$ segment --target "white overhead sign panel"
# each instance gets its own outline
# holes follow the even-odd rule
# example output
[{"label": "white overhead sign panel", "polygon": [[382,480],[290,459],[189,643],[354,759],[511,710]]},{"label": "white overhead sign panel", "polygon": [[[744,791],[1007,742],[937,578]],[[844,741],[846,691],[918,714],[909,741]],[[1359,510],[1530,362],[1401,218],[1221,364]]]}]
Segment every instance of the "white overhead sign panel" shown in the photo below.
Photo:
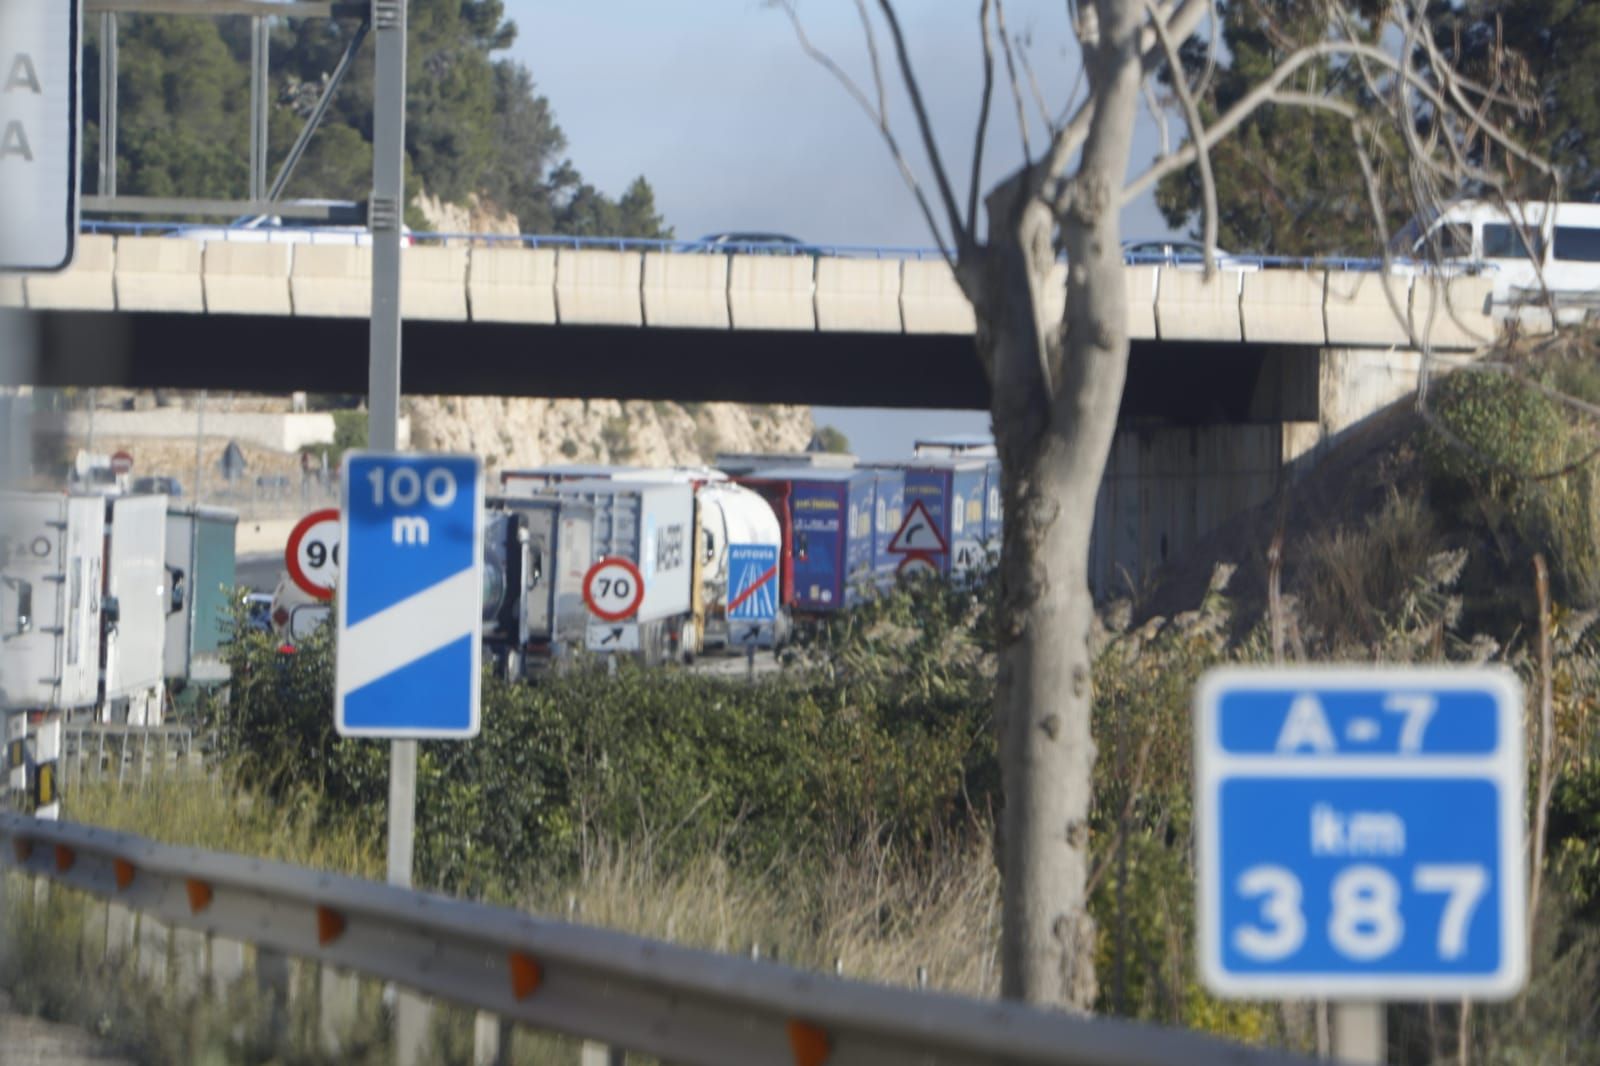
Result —
[{"label": "white overhead sign panel", "polygon": [[0,0],[0,270],[55,271],[71,265],[78,225],[78,187],[80,8],[80,0]]}]

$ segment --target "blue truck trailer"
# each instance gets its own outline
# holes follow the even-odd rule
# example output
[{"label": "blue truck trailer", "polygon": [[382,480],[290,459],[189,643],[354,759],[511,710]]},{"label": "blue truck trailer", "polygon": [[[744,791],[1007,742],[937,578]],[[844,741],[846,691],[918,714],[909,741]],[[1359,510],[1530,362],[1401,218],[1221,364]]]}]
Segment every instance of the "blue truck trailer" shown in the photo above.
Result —
[{"label": "blue truck trailer", "polygon": [[941,574],[961,573],[976,566],[983,557],[986,527],[988,460],[946,457],[905,460],[877,465],[881,468],[898,469],[904,476],[904,514],[907,518],[918,503],[926,511],[947,550],[928,554]]},{"label": "blue truck trailer", "polygon": [[866,588],[873,584],[874,512],[878,474],[870,469],[787,468],[764,469],[739,480],[762,494],[778,513],[782,530],[783,603],[796,615],[833,613],[859,602]]}]

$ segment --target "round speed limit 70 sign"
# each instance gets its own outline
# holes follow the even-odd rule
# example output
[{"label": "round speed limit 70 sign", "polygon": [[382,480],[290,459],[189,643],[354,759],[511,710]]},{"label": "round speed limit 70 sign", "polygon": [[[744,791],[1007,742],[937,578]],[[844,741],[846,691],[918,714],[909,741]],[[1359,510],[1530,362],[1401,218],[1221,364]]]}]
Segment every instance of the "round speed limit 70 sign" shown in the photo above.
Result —
[{"label": "round speed limit 70 sign", "polygon": [[607,557],[596,562],[586,573],[583,584],[583,598],[591,613],[604,622],[617,622],[627,619],[637,611],[644,596],[644,581],[637,566],[627,558]]},{"label": "round speed limit 70 sign", "polygon": [[340,514],[337,509],[329,508],[310,513],[299,522],[291,533],[286,546],[285,561],[290,578],[303,592],[322,600],[331,600],[336,586],[339,564]]}]

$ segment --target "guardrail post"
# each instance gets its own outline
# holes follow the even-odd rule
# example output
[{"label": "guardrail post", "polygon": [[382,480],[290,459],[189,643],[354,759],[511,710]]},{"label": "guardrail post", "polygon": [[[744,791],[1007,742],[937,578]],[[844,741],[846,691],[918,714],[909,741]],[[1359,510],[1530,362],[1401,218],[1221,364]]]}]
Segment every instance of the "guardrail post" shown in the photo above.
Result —
[{"label": "guardrail post", "polygon": [[511,1024],[490,1013],[481,1011],[476,1013],[474,1021],[474,1041],[473,1060],[474,1066],[507,1066],[510,1060],[511,1040]]},{"label": "guardrail post", "polygon": [[420,1066],[430,1060],[430,1039],[432,1024],[432,1005],[428,999],[405,988],[397,988],[395,1033],[397,1066]]},{"label": "guardrail post", "polygon": [[245,975],[244,944],[239,941],[214,936],[209,938],[208,951],[208,973],[210,987],[213,995],[220,999]]},{"label": "guardrail post", "polygon": [[121,965],[125,965],[136,946],[136,925],[137,917],[134,911],[123,905],[110,901],[107,905],[106,924],[106,936],[104,944],[105,956]]},{"label": "guardrail post", "polygon": [[356,1019],[360,983],[355,975],[324,964],[319,967],[319,1001],[318,1034],[320,1047],[331,1054],[336,1054],[345,1049]]},{"label": "guardrail post", "polygon": [[167,985],[170,942],[170,930],[168,926],[147,913],[139,914],[136,954],[137,971],[147,982],[163,989]]},{"label": "guardrail post", "polygon": [[204,991],[207,951],[206,934],[200,931],[178,927],[171,930],[170,936],[172,946],[174,987],[180,1002],[186,1002],[198,997]]},{"label": "guardrail post", "polygon": [[280,1034],[285,1032],[288,1024],[288,1004],[290,992],[290,965],[286,954],[258,946],[255,953],[255,975],[258,991],[268,1000],[267,1023],[269,1033]]},{"label": "guardrail post", "polygon": [[625,1051],[594,1042],[585,1042],[582,1047],[580,1059],[581,1066],[625,1066]]}]

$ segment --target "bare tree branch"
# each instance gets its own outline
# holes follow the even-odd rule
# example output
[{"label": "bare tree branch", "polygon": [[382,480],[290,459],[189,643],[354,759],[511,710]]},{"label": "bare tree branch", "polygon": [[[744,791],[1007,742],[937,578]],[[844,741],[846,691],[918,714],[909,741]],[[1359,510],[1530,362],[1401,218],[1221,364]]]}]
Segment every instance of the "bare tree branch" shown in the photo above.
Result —
[{"label": "bare tree branch", "polygon": [[[1091,91],[1089,97],[1058,130],[1052,142],[1050,150],[1035,171],[1036,187],[1042,187],[1061,178],[1071,157],[1082,145],[1091,125],[1096,103],[1095,94]],[[1158,5],[1157,10],[1164,19],[1168,33],[1176,40],[1186,39],[1193,31],[1210,7],[1211,0],[1169,0]],[[1141,30],[1140,44],[1142,69],[1147,73],[1156,69],[1166,59],[1152,28]]]},{"label": "bare tree branch", "polygon": [[1206,145],[1205,128],[1199,109],[1188,83],[1177,48],[1153,4],[1146,0],[1151,16],[1151,24],[1173,72],[1173,82],[1189,128],[1191,141],[1199,146],[1197,153],[1203,197],[1203,227],[1204,277],[1209,282],[1216,274],[1216,257],[1218,204],[1214,175],[1212,169],[1209,149]]},{"label": "bare tree branch", "polygon": [[980,20],[983,51],[983,85],[974,150],[967,209],[967,230],[973,234],[977,234],[977,211],[988,121],[990,115],[994,78],[994,56],[990,22],[991,0],[983,0],[980,9]]},{"label": "bare tree branch", "polygon": [[1032,168],[1032,156],[1024,98],[1021,89],[1013,52],[1013,45],[1006,26],[1004,15],[1003,0],[995,0],[996,22],[1002,46],[1005,56],[1012,93],[1015,103],[1025,166]]},{"label": "bare tree branch", "polygon": [[880,115],[887,116],[888,110],[886,88],[875,31],[867,8],[865,0],[855,0],[855,6],[862,25],[864,39],[867,49],[876,92],[877,110]]},{"label": "bare tree branch", "polygon": [[[1377,47],[1354,41],[1330,40],[1306,46],[1285,58],[1275,70],[1236,102],[1234,106],[1206,131],[1205,147],[1210,148],[1233,132],[1250,116],[1271,100],[1289,78],[1309,63],[1319,59],[1342,56],[1359,61],[1365,59],[1389,71],[1442,113],[1451,110],[1448,103],[1422,75]],[[1129,203],[1166,175],[1194,162],[1197,157],[1197,144],[1193,141],[1177,152],[1158,161],[1126,185],[1123,194],[1123,204]],[[1464,162],[1464,171],[1489,179],[1493,176]],[[1532,156],[1518,146],[1518,154]],[[1410,126],[1409,122],[1399,122],[1402,127]],[[1539,164],[1543,170],[1549,164]]]},{"label": "bare tree branch", "polygon": [[[879,130],[902,176],[920,207],[935,242],[952,271],[956,271],[956,262],[926,194],[909,165],[894,134],[886,111],[875,107],[860,86],[825,52],[815,46],[806,33],[792,0],[778,0],[778,5],[789,18],[803,52],[830,73],[865,112]],[[957,238],[960,239],[959,216],[953,216],[957,224]]]},{"label": "bare tree branch", "polygon": [[1170,153],[1172,149],[1169,123],[1167,114],[1157,97],[1152,76],[1147,75],[1143,80],[1142,85],[1146,108],[1152,120],[1157,124],[1160,141],[1160,154],[1165,155]]},{"label": "bare tree branch", "polygon": [[964,250],[973,243],[972,235],[963,226],[960,212],[933,131],[930,117],[922,95],[920,84],[914,70],[901,26],[892,0],[879,0],[879,6],[888,23],[906,90],[911,103],[940,196],[954,232],[958,250]]}]

